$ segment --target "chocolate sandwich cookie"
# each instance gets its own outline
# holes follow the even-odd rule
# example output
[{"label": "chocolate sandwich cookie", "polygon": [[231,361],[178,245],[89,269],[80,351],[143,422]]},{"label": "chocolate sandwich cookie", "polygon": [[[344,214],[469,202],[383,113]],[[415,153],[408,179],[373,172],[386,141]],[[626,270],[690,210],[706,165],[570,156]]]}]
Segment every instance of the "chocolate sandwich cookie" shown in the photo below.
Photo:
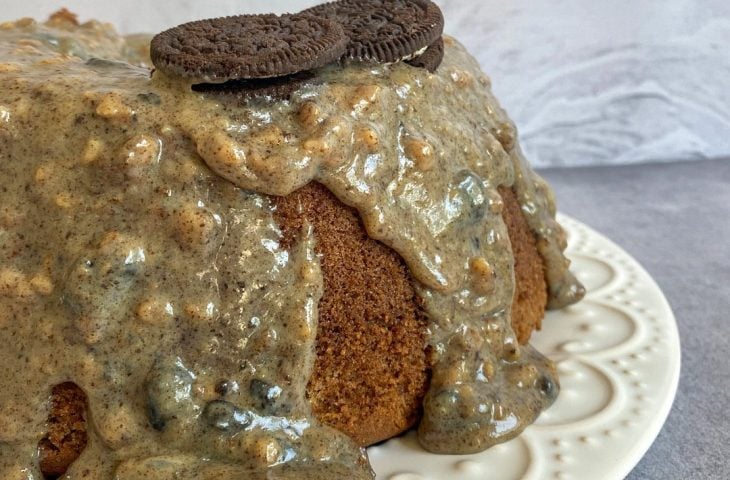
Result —
[{"label": "chocolate sandwich cookie", "polygon": [[341,0],[309,8],[303,12],[340,22],[350,40],[344,58],[362,61],[393,63],[410,59],[420,54],[440,37],[443,31],[444,19],[440,8],[429,0]]},{"label": "chocolate sandwich cookie", "polygon": [[413,66],[426,69],[432,73],[436,71],[442,62],[444,55],[444,44],[443,39],[441,36],[437,41],[432,44],[424,53],[408,61],[407,63]]},{"label": "chocolate sandwich cookie", "polygon": [[344,54],[347,41],[341,25],[329,19],[305,14],[267,15],[244,15],[191,22],[173,28],[156,35],[151,42],[151,58],[156,68],[169,75],[182,77],[204,82],[222,83],[231,80],[257,79],[286,76],[320,67],[337,60]]},{"label": "chocolate sandwich cookie", "polygon": [[297,74],[281,77],[265,79],[239,80],[233,80],[218,84],[206,83],[193,85],[192,90],[198,92],[228,100],[228,102],[232,100],[240,104],[256,98],[266,98],[275,101],[289,100],[292,94],[306,83],[315,79],[315,75],[310,72],[302,72]]}]

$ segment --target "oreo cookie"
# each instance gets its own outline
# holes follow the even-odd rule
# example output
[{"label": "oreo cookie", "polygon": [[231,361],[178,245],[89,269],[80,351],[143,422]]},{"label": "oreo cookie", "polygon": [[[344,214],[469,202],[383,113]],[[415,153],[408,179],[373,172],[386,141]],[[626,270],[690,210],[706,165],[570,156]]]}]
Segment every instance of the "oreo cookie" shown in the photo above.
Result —
[{"label": "oreo cookie", "polygon": [[444,27],[444,19],[440,8],[429,0],[340,0],[310,8],[302,12],[339,22],[343,26],[345,33],[350,38],[344,58],[367,62],[392,63],[412,59],[440,38]]},{"label": "oreo cookie", "polygon": [[241,80],[233,80],[223,83],[216,84],[206,83],[193,85],[191,90],[211,96],[219,97],[229,102],[233,100],[241,105],[253,99],[267,99],[273,101],[280,101],[289,100],[292,94],[302,87],[305,83],[314,81],[315,75],[309,71],[282,77],[263,79]]},{"label": "oreo cookie", "polygon": [[263,15],[244,15],[191,22],[173,28],[156,35],[151,42],[151,57],[155,67],[166,74],[211,83],[221,83],[232,80],[247,80],[287,76],[323,66],[339,59],[344,54],[347,42],[342,26],[326,18],[304,14],[291,14],[281,15],[267,14]]},{"label": "oreo cookie", "polygon": [[444,45],[443,38],[439,36],[439,39],[430,46],[428,48],[424,53],[406,62],[409,64],[416,67],[425,69],[433,73],[439,68],[444,56]]}]

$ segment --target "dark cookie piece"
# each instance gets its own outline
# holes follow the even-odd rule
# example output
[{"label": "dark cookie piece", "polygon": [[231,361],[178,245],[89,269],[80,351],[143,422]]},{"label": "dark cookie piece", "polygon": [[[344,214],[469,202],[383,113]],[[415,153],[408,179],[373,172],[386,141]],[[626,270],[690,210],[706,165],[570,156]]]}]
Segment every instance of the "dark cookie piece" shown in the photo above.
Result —
[{"label": "dark cookie piece", "polygon": [[300,88],[307,82],[312,80],[316,77],[310,72],[303,72],[293,75],[269,79],[233,80],[219,84],[212,84],[208,83],[193,85],[192,89],[197,92],[220,97],[228,102],[234,100],[239,104],[243,104],[250,100],[257,98],[267,98],[274,101],[289,100],[292,94]]},{"label": "dark cookie piece", "polygon": [[432,73],[436,71],[442,62],[444,55],[444,44],[443,39],[441,36],[437,41],[432,44],[423,54],[407,62],[409,64],[416,67],[425,69]]},{"label": "dark cookie piece", "polygon": [[267,15],[245,15],[197,21],[184,24],[156,35],[151,42],[151,57],[155,66],[166,74],[199,80],[203,82],[223,82],[235,79],[259,79],[289,75],[323,66],[339,59],[344,52],[347,40],[340,25],[328,19],[305,14]]},{"label": "dark cookie piece", "polygon": [[342,24],[346,34],[350,39],[345,58],[372,62],[391,63],[409,59],[436,41],[443,33],[444,19],[440,8],[429,0],[341,0],[306,9],[303,13],[310,13],[334,20]]}]

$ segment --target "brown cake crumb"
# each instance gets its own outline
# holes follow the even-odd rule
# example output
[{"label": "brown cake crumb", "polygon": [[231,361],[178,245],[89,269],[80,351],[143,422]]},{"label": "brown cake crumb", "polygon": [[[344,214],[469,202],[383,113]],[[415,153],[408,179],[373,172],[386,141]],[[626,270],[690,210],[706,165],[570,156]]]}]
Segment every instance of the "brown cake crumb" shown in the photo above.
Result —
[{"label": "brown cake crumb", "polygon": [[87,442],[87,433],[85,416],[87,407],[87,399],[85,394],[75,383],[67,382],[55,386],[52,390],[51,401],[51,409],[48,419],[48,432],[46,437],[39,442],[40,467],[45,479],[54,479],[63,475],[69,467],[79,456],[86,446]]},{"label": "brown cake crumb", "polygon": [[323,186],[313,183],[286,197],[276,199],[276,216],[289,243],[297,236],[304,221],[308,221],[314,228],[324,279],[324,295],[320,303],[316,363],[308,391],[314,413],[321,421],[346,433],[362,445],[369,445],[401,433],[416,422],[428,383],[429,371],[425,339],[426,323],[418,307],[418,299],[411,283],[407,267],[396,253],[367,235],[356,211],[344,205]]},{"label": "brown cake crumb", "polygon": [[546,282],[544,261],[538,251],[535,236],[531,231],[525,219],[515,194],[511,188],[501,187],[499,191],[504,203],[503,218],[507,226],[515,260],[515,277],[516,289],[512,307],[512,326],[521,344],[526,344],[534,330],[540,330],[547,303],[548,291]]}]

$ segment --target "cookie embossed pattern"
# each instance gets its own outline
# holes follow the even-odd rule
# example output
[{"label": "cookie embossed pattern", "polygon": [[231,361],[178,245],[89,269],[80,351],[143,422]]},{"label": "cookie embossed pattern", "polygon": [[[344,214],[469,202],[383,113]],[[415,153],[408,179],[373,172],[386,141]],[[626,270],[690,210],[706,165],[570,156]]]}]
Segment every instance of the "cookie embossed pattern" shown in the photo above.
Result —
[{"label": "cookie embossed pattern", "polygon": [[652,278],[636,261],[612,242],[579,222],[561,215],[559,220],[569,235],[568,257],[573,261],[573,268],[589,292],[580,304],[549,313],[545,321],[549,328],[533,336],[533,344],[556,362],[561,380],[561,393],[556,403],[517,439],[476,455],[454,456],[434,456],[420,449],[414,433],[369,449],[369,456],[379,478],[390,480],[526,480],[549,479],[562,480],[590,478],[612,480],[623,479],[637,463],[657,436],[670,410],[678,385],[680,366],[680,345],[675,319],[668,302]]}]

